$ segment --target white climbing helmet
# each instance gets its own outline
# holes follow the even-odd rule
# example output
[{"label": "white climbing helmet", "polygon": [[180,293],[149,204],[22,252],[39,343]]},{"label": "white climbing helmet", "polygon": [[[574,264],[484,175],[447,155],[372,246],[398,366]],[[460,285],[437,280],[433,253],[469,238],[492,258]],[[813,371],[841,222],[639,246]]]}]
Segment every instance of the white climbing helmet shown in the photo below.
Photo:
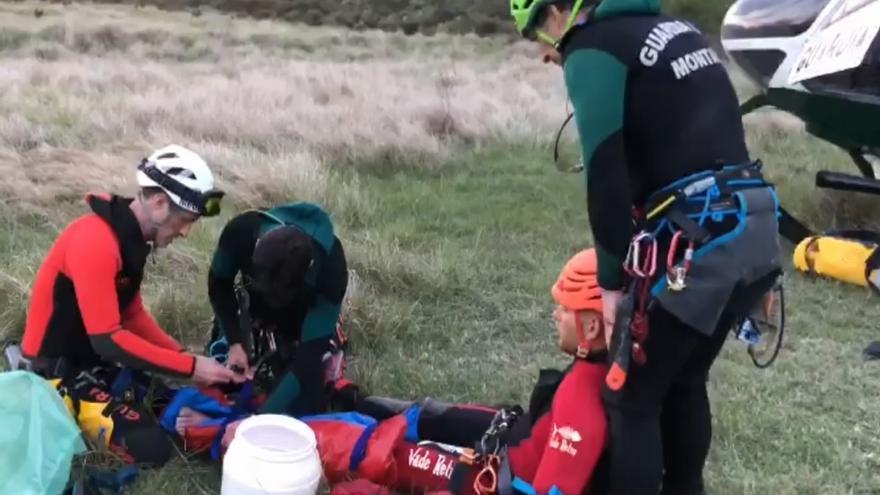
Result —
[{"label": "white climbing helmet", "polygon": [[214,189],[214,177],[206,161],[194,152],[184,147],[172,144],[156,150],[149,156],[143,159],[138,167],[137,182],[140,187],[157,187],[162,189],[176,205],[190,212],[203,216],[214,216],[220,213],[220,202],[225,193]]}]

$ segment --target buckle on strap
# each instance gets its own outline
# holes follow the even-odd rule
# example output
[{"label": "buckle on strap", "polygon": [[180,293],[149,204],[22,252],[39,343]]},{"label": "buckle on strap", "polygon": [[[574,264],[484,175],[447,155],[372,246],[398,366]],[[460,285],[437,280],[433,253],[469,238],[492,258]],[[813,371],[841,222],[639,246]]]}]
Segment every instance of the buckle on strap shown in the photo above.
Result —
[{"label": "buckle on strap", "polygon": [[687,215],[678,207],[673,207],[668,211],[667,216],[668,220],[678,226],[684,233],[688,239],[699,244],[705,244],[712,238],[711,233],[701,226]]},{"label": "buckle on strap", "polygon": [[[699,195],[707,192],[714,188],[721,192],[723,197],[725,192],[729,193],[732,189],[747,188],[748,183],[752,186],[766,185],[761,172],[763,165],[759,159],[755,161],[739,165],[725,167],[720,170],[705,170],[680,179],[650,195],[645,203],[646,220],[651,220],[678,205],[683,199]],[[733,186],[735,182],[742,187]]]}]

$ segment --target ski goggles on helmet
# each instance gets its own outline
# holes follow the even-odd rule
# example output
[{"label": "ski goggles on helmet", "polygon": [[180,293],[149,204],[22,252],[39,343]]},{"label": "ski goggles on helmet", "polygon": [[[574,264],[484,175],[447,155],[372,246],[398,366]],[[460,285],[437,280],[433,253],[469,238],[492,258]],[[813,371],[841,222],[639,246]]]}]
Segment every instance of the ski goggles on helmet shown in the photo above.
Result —
[{"label": "ski goggles on helmet", "polygon": [[179,206],[205,217],[212,217],[220,214],[222,198],[226,195],[224,191],[217,189],[213,189],[203,193],[189,188],[161,170],[148,160],[143,159],[137,168],[160,187],[180,198]]}]

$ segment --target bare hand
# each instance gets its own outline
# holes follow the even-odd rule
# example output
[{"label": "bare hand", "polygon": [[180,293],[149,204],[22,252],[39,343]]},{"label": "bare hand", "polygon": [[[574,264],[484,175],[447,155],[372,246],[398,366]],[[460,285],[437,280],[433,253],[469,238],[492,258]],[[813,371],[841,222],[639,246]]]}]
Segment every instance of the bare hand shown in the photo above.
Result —
[{"label": "bare hand", "polygon": [[604,328],[606,344],[610,349],[613,331],[616,318],[617,309],[623,297],[624,293],[619,290],[615,290],[611,291],[603,289],[601,291],[602,296]]},{"label": "bare hand", "polygon": [[237,370],[244,370],[243,374],[248,378],[253,378],[253,370],[250,369],[247,354],[241,344],[234,344],[229,348],[226,366],[233,371]]},{"label": "bare hand", "polygon": [[241,383],[245,381],[245,376],[237,374],[231,370],[220,364],[212,358],[204,356],[195,356],[195,365],[192,380],[199,385],[208,385],[228,383],[232,382],[237,383]]}]

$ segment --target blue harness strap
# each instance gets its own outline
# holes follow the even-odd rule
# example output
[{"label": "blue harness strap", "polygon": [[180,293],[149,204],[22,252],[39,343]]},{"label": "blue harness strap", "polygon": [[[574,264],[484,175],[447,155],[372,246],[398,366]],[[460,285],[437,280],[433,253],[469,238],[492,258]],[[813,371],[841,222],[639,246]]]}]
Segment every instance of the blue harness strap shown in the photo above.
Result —
[{"label": "blue harness strap", "polygon": [[420,418],[421,408],[420,404],[412,404],[403,414],[407,422],[407,426],[405,436],[405,441],[418,444],[419,440],[418,423]]},{"label": "blue harness strap", "polygon": [[125,393],[130,389],[133,383],[133,374],[132,369],[126,367],[121,369],[117,375],[116,378],[111,386],[111,394],[113,397],[120,398],[124,397]]}]

